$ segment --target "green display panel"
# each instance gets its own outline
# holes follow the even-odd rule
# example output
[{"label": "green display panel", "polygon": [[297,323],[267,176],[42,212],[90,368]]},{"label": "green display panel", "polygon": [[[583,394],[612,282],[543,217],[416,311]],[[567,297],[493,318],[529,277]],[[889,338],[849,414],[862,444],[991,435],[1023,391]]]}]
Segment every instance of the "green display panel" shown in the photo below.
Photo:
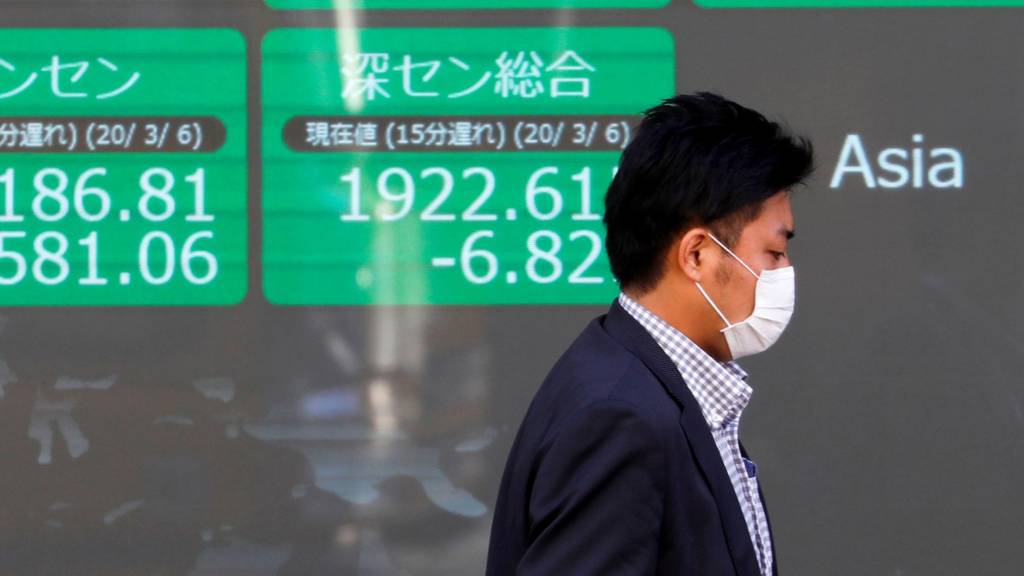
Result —
[{"label": "green display panel", "polygon": [[247,283],[245,44],[240,34],[233,30],[133,29],[4,29],[0,35],[0,305],[224,305],[237,303],[245,296]]},{"label": "green display panel", "polygon": [[693,0],[697,5],[710,8],[833,8],[856,7],[887,8],[928,7],[1003,7],[1024,6],[1024,0]]},{"label": "green display panel", "polygon": [[356,9],[517,9],[553,8],[560,9],[583,8],[649,8],[668,6],[670,0],[492,0],[488,2],[477,0],[265,0],[272,7],[282,9],[337,9],[341,8]]},{"label": "green display panel", "polygon": [[265,297],[274,304],[606,304],[617,291],[603,248],[603,197],[621,153],[641,112],[674,92],[674,45],[669,33],[657,28],[454,29],[274,30],[263,44],[263,268]]}]

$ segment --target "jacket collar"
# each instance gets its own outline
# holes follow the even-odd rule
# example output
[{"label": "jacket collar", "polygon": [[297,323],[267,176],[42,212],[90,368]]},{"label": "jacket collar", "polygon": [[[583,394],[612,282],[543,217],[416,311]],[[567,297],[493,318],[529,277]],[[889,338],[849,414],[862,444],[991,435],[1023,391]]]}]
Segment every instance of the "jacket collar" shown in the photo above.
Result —
[{"label": "jacket collar", "polygon": [[752,388],[745,382],[747,374],[735,361],[719,362],[692,341],[687,336],[625,293],[619,293],[618,304],[638,321],[668,356],[681,374],[688,390],[699,404],[703,415],[713,431],[720,429],[730,422],[737,422],[752,396]]},{"label": "jacket collar", "polygon": [[602,322],[605,331],[642,361],[659,380],[667,392],[679,406],[681,411],[680,422],[691,450],[715,498],[727,543],[737,574],[753,576],[760,576],[756,554],[737,498],[715,442],[698,404],[685,383],[677,368],[649,333],[615,299]]}]

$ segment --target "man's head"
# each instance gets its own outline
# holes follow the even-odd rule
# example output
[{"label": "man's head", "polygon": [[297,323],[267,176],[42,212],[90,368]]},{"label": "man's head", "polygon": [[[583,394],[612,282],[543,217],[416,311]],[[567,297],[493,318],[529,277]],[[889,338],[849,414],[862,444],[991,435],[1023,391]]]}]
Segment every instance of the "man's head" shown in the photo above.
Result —
[{"label": "man's head", "polygon": [[[632,142],[627,146],[607,195],[604,220],[607,230],[606,244],[612,271],[624,291],[654,310],[717,358],[730,357],[720,330],[725,324],[696,288],[698,282],[732,324],[744,320],[753,310],[756,279],[740,262],[746,263],[755,273],[790,266],[787,249],[794,227],[789,197],[791,188],[803,181],[813,169],[813,148],[807,139],[793,137],[782,127],[754,111],[714,94],[704,92],[673,97],[646,111]],[[723,243],[736,257],[716,243],[712,235]]]}]

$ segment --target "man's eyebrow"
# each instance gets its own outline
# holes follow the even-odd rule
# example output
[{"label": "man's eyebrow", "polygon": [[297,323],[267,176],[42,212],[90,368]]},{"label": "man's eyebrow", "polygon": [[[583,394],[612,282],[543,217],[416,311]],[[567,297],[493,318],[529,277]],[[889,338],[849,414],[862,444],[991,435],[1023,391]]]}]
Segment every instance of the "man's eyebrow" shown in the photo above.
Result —
[{"label": "man's eyebrow", "polygon": [[784,228],[780,228],[778,232],[788,240],[792,239],[795,235],[795,231],[791,229]]}]

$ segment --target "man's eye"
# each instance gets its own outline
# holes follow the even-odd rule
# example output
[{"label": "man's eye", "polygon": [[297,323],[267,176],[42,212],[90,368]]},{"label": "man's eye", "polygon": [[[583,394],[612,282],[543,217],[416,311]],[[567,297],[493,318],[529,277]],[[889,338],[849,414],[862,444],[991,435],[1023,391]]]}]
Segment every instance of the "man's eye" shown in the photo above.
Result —
[{"label": "man's eye", "polygon": [[784,256],[785,258],[785,253],[783,252],[771,251],[772,254],[776,260],[781,260]]}]

